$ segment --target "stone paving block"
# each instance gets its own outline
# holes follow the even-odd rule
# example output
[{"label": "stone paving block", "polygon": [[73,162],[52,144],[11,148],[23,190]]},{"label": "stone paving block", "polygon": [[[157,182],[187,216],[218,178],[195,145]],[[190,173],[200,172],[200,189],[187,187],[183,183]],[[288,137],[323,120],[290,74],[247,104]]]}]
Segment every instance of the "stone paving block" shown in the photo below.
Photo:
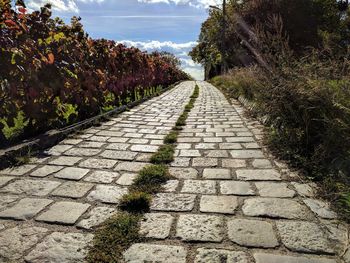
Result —
[{"label": "stone paving block", "polygon": [[276,221],[278,231],[281,237],[283,244],[289,249],[293,251],[299,252],[316,253],[316,254],[323,253],[333,253],[334,251],[330,242],[322,230],[317,224],[309,222],[289,221]]},{"label": "stone paving block", "polygon": [[106,143],[101,142],[89,141],[85,141],[80,144],[79,143],[79,147],[84,148],[95,148],[99,149],[106,145]]},{"label": "stone paving block", "polygon": [[58,187],[61,183],[61,182],[49,180],[38,180],[25,179],[21,180],[17,180],[11,183],[0,189],[0,193],[4,193],[21,194],[39,196],[44,196],[48,195],[51,191]]},{"label": "stone paving block", "polygon": [[101,183],[107,183],[105,184],[111,183],[117,178],[121,175],[117,172],[103,171],[93,171],[93,172],[84,178],[83,180],[88,182]]},{"label": "stone paving block", "polygon": [[183,193],[210,194],[215,194],[216,192],[216,183],[215,181],[205,180],[185,180],[184,183],[183,187],[181,191]]},{"label": "stone paving block", "polygon": [[163,190],[161,191],[166,192],[175,192],[179,184],[179,181],[177,180],[168,180],[162,187]]},{"label": "stone paving block", "polygon": [[169,214],[159,213],[149,213],[144,215],[144,217],[141,222],[140,227],[140,232],[139,230],[140,235],[150,238],[162,239],[166,239],[169,236],[172,224],[174,222],[174,218],[173,216]]},{"label": "stone paving block", "polygon": [[263,216],[275,218],[298,219],[308,219],[312,217],[311,213],[308,210],[306,206],[302,205],[297,202],[293,200],[278,198],[253,198],[245,200],[242,210],[244,214],[248,216],[259,216],[259,217]]},{"label": "stone paving block", "polygon": [[48,229],[40,227],[23,225],[20,227],[16,227],[5,230],[2,232],[0,232],[0,261],[3,262],[15,263],[16,262],[22,262],[21,258],[24,256],[24,252],[32,247],[44,237],[47,233]]},{"label": "stone paving block", "polygon": [[71,180],[79,180],[83,178],[89,171],[88,169],[79,168],[73,167],[67,167],[55,174],[54,177],[59,178]]},{"label": "stone paving block", "polygon": [[89,204],[78,203],[76,202],[59,201],[59,202],[54,203],[49,209],[37,217],[36,220],[45,222],[62,224],[67,225],[72,225],[77,221],[79,217],[85,213],[90,206]]},{"label": "stone paving block", "polygon": [[32,218],[46,207],[54,201],[47,199],[28,198],[24,198],[11,207],[6,209],[1,212],[0,213],[0,218],[7,218],[19,220],[26,220]]},{"label": "stone paving block", "polygon": [[146,144],[150,141],[147,139],[131,139],[127,142],[130,144]]},{"label": "stone paving block", "polygon": [[228,152],[225,150],[209,150],[205,151],[205,156],[211,158],[211,157],[216,158],[228,158],[229,156]]},{"label": "stone paving block", "polygon": [[80,167],[86,168],[101,169],[110,169],[114,167],[117,163],[117,161],[108,159],[98,158],[88,158],[80,163],[79,166]]},{"label": "stone paving block", "polygon": [[257,159],[253,161],[252,164],[254,168],[272,168],[272,165],[270,161],[269,160],[261,159]]},{"label": "stone paving block", "polygon": [[177,156],[171,164],[171,166],[176,167],[188,167],[190,163],[190,158],[178,157]]},{"label": "stone paving block", "polygon": [[77,163],[83,159],[79,157],[61,156],[53,160],[50,160],[49,163],[55,165],[72,166],[76,164]]},{"label": "stone paving block", "polygon": [[120,176],[120,177],[116,182],[117,184],[122,185],[128,186],[132,185],[134,180],[136,179],[137,175],[136,173],[125,173]]},{"label": "stone paving block", "polygon": [[220,184],[220,193],[226,195],[239,195],[243,196],[256,195],[252,186],[249,182],[233,181],[221,181]]},{"label": "stone paving block", "polygon": [[259,253],[255,253],[254,256],[256,263],[336,263],[336,260],[332,259],[322,258],[318,257],[302,256],[293,256],[281,255],[271,254]]},{"label": "stone paving block", "polygon": [[227,142],[232,143],[242,143],[251,142],[255,142],[254,138],[252,137],[227,137],[226,140]]},{"label": "stone paving block", "polygon": [[201,155],[199,151],[197,150],[180,150],[180,152],[179,156],[182,157],[200,157]]},{"label": "stone paving block", "polygon": [[124,254],[124,259],[126,263],[156,262],[159,263],[186,263],[187,252],[185,248],[180,246],[165,245],[147,244],[133,244]]},{"label": "stone paving block", "polygon": [[101,152],[102,151],[101,149],[89,148],[72,148],[64,153],[65,155],[72,156],[81,156],[88,157],[95,156]]},{"label": "stone paving block", "polygon": [[62,142],[63,144],[76,145],[84,141],[81,139],[68,138],[68,139],[63,140]]},{"label": "stone paving block", "polygon": [[134,160],[137,154],[137,152],[125,151],[105,150],[107,151],[101,152],[103,153],[99,155],[101,156],[108,159],[119,160],[131,161]]},{"label": "stone paving block", "polygon": [[0,176],[0,187],[4,186],[5,185],[15,178],[17,177],[9,176]]},{"label": "stone paving block", "polygon": [[250,143],[242,143],[243,146],[247,149],[261,149],[261,146],[257,143],[252,142]]},{"label": "stone paving block", "polygon": [[192,165],[196,167],[217,167],[218,165],[218,159],[214,158],[194,158],[192,162]]},{"label": "stone paving block", "polygon": [[185,143],[180,143],[176,145],[176,149],[190,149],[191,148],[191,144]]},{"label": "stone paving block", "polygon": [[178,179],[196,179],[198,176],[198,172],[196,169],[192,168],[175,168],[171,167],[170,169],[169,167],[169,172],[171,176],[175,177]]},{"label": "stone paving block", "polygon": [[94,190],[87,196],[88,200],[93,201],[97,201],[105,203],[118,204],[120,199],[125,194],[129,191],[125,188],[119,186],[107,185],[97,185],[95,190]]},{"label": "stone paving block", "polygon": [[16,195],[1,195],[0,198],[0,210],[7,207],[12,203],[13,203],[19,199],[20,199],[20,196]]},{"label": "stone paving block", "polygon": [[222,242],[224,235],[224,223],[223,218],[218,216],[204,215],[186,214],[188,215],[180,215],[178,220],[176,232],[176,236],[180,238],[181,240],[186,241],[198,241],[205,242],[203,241],[212,242]]},{"label": "stone paving block", "polygon": [[290,198],[294,197],[296,193],[295,192],[294,190],[289,189],[287,183],[281,183],[263,182],[256,182],[255,184],[258,190],[259,195],[265,197],[281,197]]},{"label": "stone paving block", "polygon": [[89,141],[104,142],[105,142],[111,138],[112,137],[102,136],[92,136],[86,139]]},{"label": "stone paving block", "polygon": [[72,198],[81,198],[85,196],[93,187],[94,185],[89,183],[69,182],[65,182],[57,188],[51,193],[51,195],[56,196]]},{"label": "stone paving block", "polygon": [[226,263],[250,263],[250,261],[246,253],[238,251],[233,251],[221,249],[220,249],[199,248],[198,250],[197,248],[197,253],[196,257],[194,261],[196,263],[222,263],[223,261]]},{"label": "stone paving block", "polygon": [[61,144],[54,146],[50,148],[51,149],[45,151],[45,155],[46,154],[54,156],[58,156],[65,152],[66,151],[72,148],[74,146],[70,145],[59,145]]},{"label": "stone paving block", "polygon": [[232,159],[223,159],[222,162],[222,167],[227,168],[242,168],[247,167],[247,165],[246,160]]},{"label": "stone paving block", "polygon": [[130,150],[136,152],[154,153],[158,151],[159,146],[151,145],[135,145],[131,146]]},{"label": "stone paving block", "polygon": [[26,165],[22,165],[17,167],[9,168],[5,169],[0,171],[0,174],[7,175],[20,176],[25,174],[29,172],[38,166],[34,165],[28,164]]},{"label": "stone paving block", "polygon": [[231,170],[229,169],[210,168],[205,168],[203,172],[203,178],[208,179],[231,179]]},{"label": "stone paving block", "polygon": [[237,143],[220,143],[219,146],[220,149],[229,150],[237,150],[242,149],[242,148],[241,144]]},{"label": "stone paving block", "polygon": [[159,193],[153,198],[151,206],[151,209],[157,211],[170,211],[181,212],[190,211],[193,209],[195,202],[196,195],[190,194],[186,194],[164,193]]},{"label": "stone paving block", "polygon": [[241,159],[245,159],[260,158],[264,158],[263,152],[259,150],[232,150],[231,152],[232,158]]},{"label": "stone paving block", "polygon": [[218,213],[227,214],[234,214],[236,209],[238,206],[238,201],[237,197],[225,196],[217,196],[205,195],[201,197],[200,204],[200,212]]},{"label": "stone paving block", "polygon": [[148,163],[140,162],[123,162],[118,164],[114,170],[119,171],[140,172],[138,171],[140,171],[149,164]]},{"label": "stone paving block", "polygon": [[227,226],[228,224],[228,235],[230,240],[242,246],[248,247],[252,247],[273,248],[279,245],[277,238],[272,226],[269,222],[255,220],[239,219],[233,219],[228,221]]},{"label": "stone paving block", "polygon": [[128,141],[128,138],[118,137],[113,137],[109,139],[108,138],[108,142],[115,143],[124,143]]},{"label": "stone paving block", "polygon": [[203,141],[206,143],[219,143],[223,141],[223,138],[217,137],[205,137],[207,138],[203,138]]},{"label": "stone paving block", "polygon": [[52,174],[57,172],[63,169],[65,167],[61,166],[58,166],[46,165],[42,167],[41,167],[30,173],[30,176],[37,177],[45,177]]},{"label": "stone paving block", "polygon": [[292,182],[292,184],[295,188],[299,195],[303,197],[313,197],[314,195],[314,190],[312,185],[310,184],[306,184],[294,182]]},{"label": "stone paving block", "polygon": [[117,210],[117,209],[109,207],[95,207],[89,212],[88,213],[86,217],[80,221],[77,225],[77,227],[85,229],[93,229],[93,228],[98,226],[113,215]]},{"label": "stone paving block", "polygon": [[246,169],[244,170],[237,170],[236,173],[237,175],[237,179],[241,180],[252,181],[269,181],[267,180],[276,181],[282,181],[281,176],[276,170],[268,169],[254,169]]},{"label": "stone paving block", "polygon": [[25,260],[31,263],[42,263],[46,262],[55,263],[77,263],[84,262],[85,257],[87,253],[87,245],[91,242],[93,238],[93,234],[69,233],[54,232],[48,236],[31,251],[25,258]]},{"label": "stone paving block", "polygon": [[327,219],[335,219],[337,216],[338,215],[334,212],[330,210],[330,208],[329,204],[320,200],[312,199],[305,199],[304,202],[312,211],[320,217]]},{"label": "stone paving block", "polygon": [[199,144],[195,144],[195,149],[202,149],[200,150],[207,149],[205,150],[210,149],[216,149],[216,144],[214,143],[197,143]]}]

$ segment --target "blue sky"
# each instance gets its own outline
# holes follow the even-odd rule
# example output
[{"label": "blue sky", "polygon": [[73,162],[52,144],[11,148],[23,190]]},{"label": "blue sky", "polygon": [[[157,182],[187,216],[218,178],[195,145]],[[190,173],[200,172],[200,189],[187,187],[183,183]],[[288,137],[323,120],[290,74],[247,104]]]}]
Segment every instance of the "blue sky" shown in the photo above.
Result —
[{"label": "blue sky", "polygon": [[203,79],[203,71],[200,65],[194,63],[187,54],[196,43],[200,29],[201,23],[207,18],[208,14],[207,9],[209,4],[215,4],[222,0],[27,0],[26,2],[29,8],[33,10],[38,8],[47,2],[53,3],[54,15],[62,17],[67,23],[73,15],[77,15],[81,17],[86,31],[94,38],[105,38],[115,40],[122,43],[135,46],[143,50],[151,51],[158,50],[172,52],[181,59],[183,69],[197,79]]}]

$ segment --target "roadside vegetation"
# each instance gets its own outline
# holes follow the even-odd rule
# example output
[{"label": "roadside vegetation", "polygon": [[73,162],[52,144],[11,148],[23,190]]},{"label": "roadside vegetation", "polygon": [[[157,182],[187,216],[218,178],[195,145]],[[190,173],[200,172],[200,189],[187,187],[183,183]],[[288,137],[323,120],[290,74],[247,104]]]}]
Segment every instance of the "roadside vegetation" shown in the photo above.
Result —
[{"label": "roadside vegetation", "polygon": [[0,148],[42,133],[50,129],[60,128],[96,115],[156,93],[162,89],[178,81],[187,79],[190,77],[180,69],[180,61],[171,54],[167,53],[146,53],[134,48],[129,48],[113,41],[102,39],[92,39],[84,30],[79,18],[73,17],[69,25],[64,23],[61,18],[51,18],[51,6],[48,4],[42,7],[40,11],[27,12],[24,1],[17,0],[15,5],[12,0],[0,0],[0,7],[0,144]]},{"label": "roadside vegetation", "polygon": [[[105,222],[95,231],[95,235],[90,249],[86,259],[90,263],[117,263],[122,261],[124,251],[126,250],[134,243],[142,241],[143,237],[139,235],[140,220],[142,219],[142,215],[150,210],[152,195],[158,193],[166,182],[172,178],[169,173],[169,169],[167,165],[173,160],[177,141],[178,133],[183,127],[176,125],[173,129],[164,139],[164,146],[161,146],[157,152],[151,157],[152,164],[145,167],[141,170],[131,186],[129,188],[129,193],[123,196],[119,204],[119,209],[122,210]],[[196,85],[195,89],[190,101],[186,106],[185,112],[189,112],[194,106],[195,101],[199,94],[199,87]]]},{"label": "roadside vegetation", "polygon": [[238,1],[230,0],[227,5],[225,41],[221,44],[223,16],[220,10],[213,9],[208,20],[203,24],[198,46],[190,53],[196,61],[201,63],[207,68],[207,76],[213,84],[220,88],[229,96],[235,98],[243,97],[254,103],[252,114],[265,118],[269,134],[267,142],[273,152],[296,168],[300,169],[310,178],[320,184],[321,190],[319,194],[331,201],[342,217],[350,221],[350,64],[349,60],[350,28],[349,8],[346,1],[326,0],[298,0],[294,1],[282,0],[262,0]]}]

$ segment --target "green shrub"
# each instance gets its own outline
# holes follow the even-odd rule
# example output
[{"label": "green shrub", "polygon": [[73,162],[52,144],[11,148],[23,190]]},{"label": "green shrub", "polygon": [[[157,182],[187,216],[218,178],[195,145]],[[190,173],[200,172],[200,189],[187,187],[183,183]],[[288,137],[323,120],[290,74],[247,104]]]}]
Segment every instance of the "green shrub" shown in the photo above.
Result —
[{"label": "green shrub", "polygon": [[174,131],[170,132],[164,139],[164,143],[167,144],[173,144],[177,142],[178,132]]},{"label": "green shrub", "polygon": [[86,260],[89,263],[118,263],[122,261],[123,257],[123,252],[129,247],[133,244],[140,241],[139,233],[139,222],[140,216],[138,215],[122,212],[110,218],[104,222],[102,226],[95,231],[94,238],[92,242],[92,246],[89,251]]},{"label": "green shrub", "polygon": [[134,181],[134,183],[131,187],[132,192],[133,191],[138,191],[148,193],[153,193],[159,190],[162,184],[166,183],[170,178],[171,178],[168,171],[168,167],[164,165],[149,165],[142,169],[139,173],[139,174]]},{"label": "green shrub", "polygon": [[173,145],[162,145],[156,153],[152,155],[151,160],[152,163],[157,164],[168,164],[174,161],[174,156],[175,150]]},{"label": "green shrub", "polygon": [[142,192],[131,192],[131,193],[124,195],[121,200],[118,206],[122,209],[120,210],[126,211],[132,213],[144,213],[149,211],[150,204],[151,200],[151,196],[149,194]]}]

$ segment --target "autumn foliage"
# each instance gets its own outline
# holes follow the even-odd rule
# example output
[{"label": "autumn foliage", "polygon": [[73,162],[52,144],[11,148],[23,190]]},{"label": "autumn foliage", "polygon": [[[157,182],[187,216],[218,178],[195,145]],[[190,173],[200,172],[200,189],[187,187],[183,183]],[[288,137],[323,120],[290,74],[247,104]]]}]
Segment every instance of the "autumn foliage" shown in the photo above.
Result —
[{"label": "autumn foliage", "polygon": [[65,24],[60,18],[51,19],[51,8],[49,4],[39,10],[28,14],[23,1],[17,1],[16,6],[12,6],[10,0],[0,0],[0,145],[4,145],[9,142],[3,131],[5,127],[13,127],[20,116],[25,124],[17,137],[28,137],[53,128],[61,127],[68,124],[100,113],[104,110],[121,105],[135,98],[135,94],[142,96],[149,92],[151,88],[160,86],[164,87],[189,77],[180,70],[176,59],[167,54],[157,53],[150,54],[104,39],[94,40],[85,33],[79,18],[73,17],[70,25]]}]

